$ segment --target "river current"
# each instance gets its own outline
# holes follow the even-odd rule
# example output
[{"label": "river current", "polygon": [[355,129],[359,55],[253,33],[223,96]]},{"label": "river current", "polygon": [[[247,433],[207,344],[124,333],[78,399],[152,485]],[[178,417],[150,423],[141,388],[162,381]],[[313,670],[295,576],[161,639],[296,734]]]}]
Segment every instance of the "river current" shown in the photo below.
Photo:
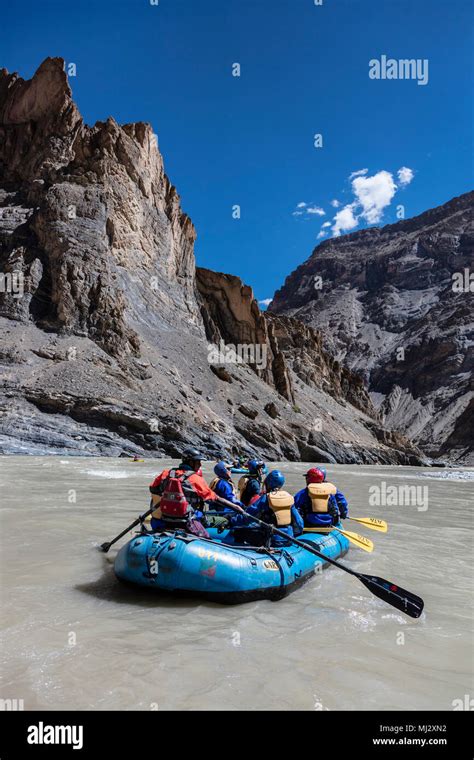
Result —
[{"label": "river current", "polygon": [[[25,710],[89,709],[162,710],[174,709],[451,710],[473,692],[473,470],[329,465],[328,476],[348,498],[351,515],[380,517],[389,523],[388,534],[375,533],[346,520],[345,528],[368,536],[377,546],[371,555],[353,547],[342,561],[359,571],[382,576],[423,597],[426,611],[414,621],[371,595],[360,582],[337,568],[329,568],[280,602],[263,601],[234,606],[167,597],[121,585],[113,574],[113,559],[126,537],[106,555],[97,550],[100,543],[111,539],[148,508],[148,484],[171,460],[158,460],[133,463],[128,460],[14,456],[0,458],[1,677],[0,698],[21,700]],[[305,463],[279,463],[292,493],[304,486]],[[206,463],[203,474],[210,480],[213,463]]]}]

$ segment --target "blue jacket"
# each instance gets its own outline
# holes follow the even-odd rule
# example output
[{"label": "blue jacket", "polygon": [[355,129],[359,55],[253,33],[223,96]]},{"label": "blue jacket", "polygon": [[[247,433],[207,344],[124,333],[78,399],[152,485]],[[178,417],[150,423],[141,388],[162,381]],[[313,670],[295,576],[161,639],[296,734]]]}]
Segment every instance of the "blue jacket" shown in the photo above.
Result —
[{"label": "blue jacket", "polygon": [[[243,507],[243,503],[238,500],[233,491],[232,485],[227,479],[220,478],[214,488],[214,492],[220,497],[225,499],[239,506]],[[212,509],[215,509],[227,514],[236,514],[230,508],[216,503],[212,505]]]},{"label": "blue jacket", "polygon": [[[246,514],[257,518],[273,525],[285,533],[290,537],[296,537],[303,532],[304,525],[303,520],[298,510],[293,505],[291,509],[291,525],[284,527],[277,526],[275,514],[268,502],[268,497],[265,493],[259,499],[246,509]],[[232,527],[243,526],[248,527],[254,530],[256,534],[261,534],[261,527],[252,525],[252,521],[243,515],[236,515],[229,520]],[[272,546],[286,546],[289,542],[275,533],[272,538]]]},{"label": "blue jacket", "polygon": [[345,519],[348,515],[348,503],[342,492],[338,491],[334,495],[330,495],[328,502],[328,513],[313,513],[311,507],[311,500],[306,486],[298,492],[294,497],[296,507],[299,511],[304,520],[305,525],[309,527],[329,527],[332,525],[337,525],[341,519]]}]

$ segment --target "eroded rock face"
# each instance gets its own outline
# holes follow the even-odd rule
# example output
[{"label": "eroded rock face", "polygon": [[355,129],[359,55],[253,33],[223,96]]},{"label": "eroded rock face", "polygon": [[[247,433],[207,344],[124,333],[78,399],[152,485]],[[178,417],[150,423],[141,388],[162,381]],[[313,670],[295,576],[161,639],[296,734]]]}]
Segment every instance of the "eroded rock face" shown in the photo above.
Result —
[{"label": "eroded rock face", "polygon": [[288,401],[294,401],[294,396],[291,378],[274,332],[273,325],[260,310],[251,288],[243,283],[238,277],[197,267],[196,274],[197,287],[201,297],[201,311],[208,339],[216,345],[223,341],[226,345],[254,347],[254,355],[249,357],[248,363],[259,377],[272,386]]},{"label": "eroded rock face", "polygon": [[308,386],[322,391],[329,394],[333,397],[348,402],[373,418],[379,417],[364,386],[362,377],[351,371],[336,360],[323,348],[323,338],[321,332],[314,329],[297,319],[267,312],[265,318],[272,336],[286,362],[287,372],[290,367],[300,380]]},{"label": "eroded rock face", "polygon": [[[269,317],[260,313],[251,290],[236,277],[195,269],[194,248],[195,230],[166,174],[151,125],[141,123],[119,126],[112,118],[87,127],[73,102],[61,59],[46,59],[29,83],[3,69],[0,73],[0,273],[0,453],[176,456],[191,443],[211,458],[244,452],[271,460],[290,460],[358,462],[421,462],[420,455],[408,442],[383,440],[384,430],[358,380],[323,353],[319,334],[295,320]],[[264,362],[217,363],[210,358],[209,345],[218,342],[255,345],[265,349]],[[2,287],[13,275],[23,288]]]},{"label": "eroded rock face", "polygon": [[90,337],[113,356],[139,355],[139,338],[124,311],[140,321],[144,313],[134,309],[135,299],[130,297],[132,289],[163,320],[171,321],[178,310],[187,310],[189,322],[197,327],[200,320],[194,294],[194,227],[181,210],[177,193],[164,173],[162,160],[150,125],[141,123],[120,126],[111,118],[90,128],[85,125],[73,101],[61,59],[46,59],[29,83],[2,70],[0,77],[0,149],[2,222],[2,263],[5,271],[23,273],[27,296],[19,300],[0,293],[0,314],[33,321],[41,328]]},{"label": "eroded rock face", "polygon": [[[270,310],[281,315],[291,315],[322,331],[325,347],[340,363],[362,375],[388,428],[395,428],[417,442],[432,456],[449,456],[460,461],[471,461],[473,442],[467,421],[472,418],[473,322],[473,291],[452,288],[457,275],[473,271],[473,192],[417,217],[378,229],[372,228],[327,241],[317,247],[310,258],[290,275],[275,295]],[[315,276],[322,277],[322,289],[315,289]]]}]

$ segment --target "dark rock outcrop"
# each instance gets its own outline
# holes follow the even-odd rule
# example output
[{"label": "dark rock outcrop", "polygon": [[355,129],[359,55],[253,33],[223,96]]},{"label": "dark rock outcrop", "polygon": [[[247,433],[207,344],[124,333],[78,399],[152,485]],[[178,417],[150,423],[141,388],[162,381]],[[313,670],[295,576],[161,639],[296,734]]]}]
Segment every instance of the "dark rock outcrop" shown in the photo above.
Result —
[{"label": "dark rock outcrop", "polygon": [[[290,275],[268,308],[279,315],[292,316],[322,331],[325,349],[342,365],[361,374],[385,425],[399,431],[419,444],[429,455],[467,462],[473,461],[472,410],[472,384],[474,332],[473,285],[470,281],[474,267],[473,245],[474,237],[473,213],[474,193],[469,193],[414,218],[381,228],[372,228],[323,242],[314,251],[310,258]],[[316,276],[322,278],[322,287],[314,288]]]}]

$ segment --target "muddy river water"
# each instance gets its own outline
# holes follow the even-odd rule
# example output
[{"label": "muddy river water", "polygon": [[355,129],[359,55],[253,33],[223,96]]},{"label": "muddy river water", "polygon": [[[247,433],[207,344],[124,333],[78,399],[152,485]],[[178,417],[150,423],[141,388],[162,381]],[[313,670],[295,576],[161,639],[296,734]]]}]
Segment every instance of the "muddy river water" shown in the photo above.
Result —
[{"label": "muddy river water", "polygon": [[[473,471],[391,467],[329,466],[328,477],[346,494],[352,515],[383,518],[390,526],[386,535],[346,522],[346,528],[368,535],[377,546],[371,555],[353,547],[343,561],[357,570],[383,576],[422,596],[426,607],[420,620],[410,619],[371,595],[356,579],[335,568],[328,569],[281,602],[264,601],[232,606],[166,597],[122,586],[113,576],[113,558],[124,539],[105,556],[96,546],[114,537],[148,507],[148,483],[170,460],[133,463],[126,460],[15,456],[0,458],[1,698],[23,700],[24,709],[98,709],[157,710],[178,709],[448,710],[473,692]],[[303,486],[302,474],[309,465],[281,462],[291,493]],[[206,464],[203,475],[210,479],[212,463]]]}]

